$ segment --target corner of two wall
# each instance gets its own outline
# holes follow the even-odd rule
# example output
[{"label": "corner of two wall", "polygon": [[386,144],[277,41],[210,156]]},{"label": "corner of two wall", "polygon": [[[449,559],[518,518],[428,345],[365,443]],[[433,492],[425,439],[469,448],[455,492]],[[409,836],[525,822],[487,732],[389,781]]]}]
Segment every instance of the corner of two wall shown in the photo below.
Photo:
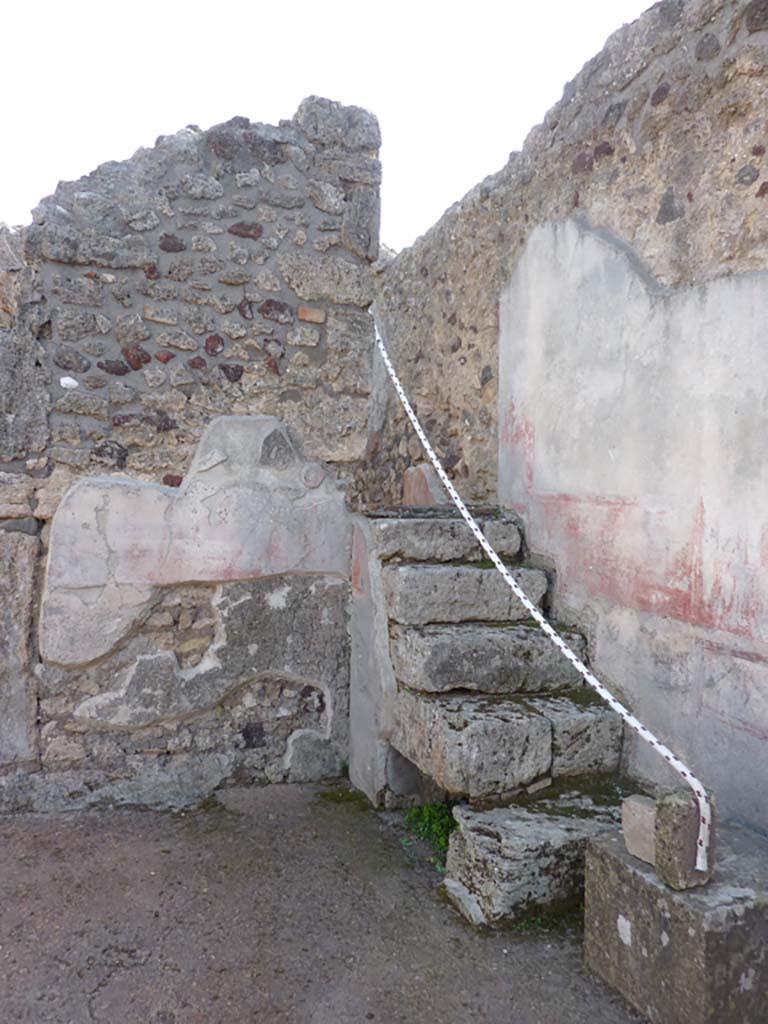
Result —
[{"label": "corner of two wall", "polygon": [[[768,829],[768,803],[750,779],[768,767],[766,535],[766,487],[760,452],[766,431],[765,347],[762,340],[767,308],[768,134],[764,97],[768,65],[768,26],[730,2],[702,1],[683,5],[658,5],[611,37],[502,171],[473,190],[379,277],[376,302],[398,370],[439,453],[466,499],[501,503],[523,514],[530,551],[557,569],[554,614],[590,633],[592,663],[600,676],[712,787],[726,815]],[[370,460],[371,490],[381,502],[398,502],[403,475],[422,457],[394,398],[389,398]],[[674,782],[650,751],[631,743],[626,768],[661,784]]]}]

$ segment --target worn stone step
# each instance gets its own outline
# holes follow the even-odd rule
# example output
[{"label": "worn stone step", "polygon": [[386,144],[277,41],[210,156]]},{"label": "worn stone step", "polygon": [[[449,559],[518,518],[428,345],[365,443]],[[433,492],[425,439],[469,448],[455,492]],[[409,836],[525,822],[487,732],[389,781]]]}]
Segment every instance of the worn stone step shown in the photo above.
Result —
[{"label": "worn stone step", "polygon": [[[373,520],[373,532],[376,549],[382,561],[394,559],[415,562],[452,562],[485,560],[487,556],[464,521],[460,519],[426,517],[420,518],[410,517],[406,518],[385,518]],[[521,546],[521,535],[518,525],[509,518],[478,519],[485,536],[500,556],[504,558],[513,558],[519,553]]]},{"label": "worn stone step", "polygon": [[[493,694],[554,691],[582,685],[579,673],[537,626],[522,625],[492,626],[475,623],[418,627],[392,626],[390,638],[390,647],[396,679],[411,689],[428,692],[464,690]],[[562,634],[568,644],[583,661],[586,656],[586,642],[580,634],[569,631]]]},{"label": "worn stone step", "polygon": [[456,806],[453,813],[458,826],[451,836],[446,866],[446,893],[459,910],[474,924],[497,923],[547,908],[565,909],[580,904],[583,892],[586,840],[614,830],[620,817],[620,792],[608,783],[602,786],[598,797],[575,787],[550,798],[545,791],[524,803],[487,811],[476,811],[465,805]]},{"label": "worn stone step", "polygon": [[542,779],[613,771],[618,767],[622,734],[622,722],[612,710],[592,702],[586,693],[565,697],[540,698],[433,696],[400,689],[395,699],[392,745],[446,792],[478,799],[511,793]]},{"label": "worn stone step", "polygon": [[[429,623],[475,621],[512,622],[526,618],[529,614],[496,570],[468,566],[414,565],[385,565],[382,574],[389,618],[404,625],[424,625]],[[510,573],[533,604],[540,605],[547,589],[546,573],[536,569],[521,568]]]}]

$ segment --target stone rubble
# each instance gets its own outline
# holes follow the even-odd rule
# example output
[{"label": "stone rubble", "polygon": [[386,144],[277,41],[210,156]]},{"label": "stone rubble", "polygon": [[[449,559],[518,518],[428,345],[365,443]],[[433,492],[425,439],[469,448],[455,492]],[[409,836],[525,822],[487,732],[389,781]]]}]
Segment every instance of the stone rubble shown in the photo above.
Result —
[{"label": "stone rubble", "polygon": [[446,892],[453,903],[473,924],[491,924],[515,919],[543,908],[564,909],[577,906],[582,896],[586,840],[615,828],[618,812],[616,805],[597,803],[589,796],[575,792],[564,793],[556,799],[548,799],[544,798],[528,804],[478,812],[463,806],[455,807],[454,814],[458,828],[451,836],[446,868],[447,873]]}]

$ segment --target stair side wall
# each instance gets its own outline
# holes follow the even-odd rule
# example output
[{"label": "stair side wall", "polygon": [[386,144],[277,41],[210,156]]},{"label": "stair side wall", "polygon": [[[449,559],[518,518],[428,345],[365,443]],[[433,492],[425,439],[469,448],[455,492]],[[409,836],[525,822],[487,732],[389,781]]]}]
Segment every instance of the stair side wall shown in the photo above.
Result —
[{"label": "stair side wall", "polygon": [[[765,634],[766,486],[762,463],[768,395],[760,324],[765,322],[768,125],[764,100],[768,74],[768,23],[764,4],[715,0],[665,1],[613,35],[500,172],[483,181],[378,277],[376,300],[396,367],[462,495],[477,502],[498,500],[523,514],[530,551],[559,570],[553,613],[591,635],[593,667],[714,790],[724,814],[768,829],[768,801],[755,781],[768,769],[768,638]],[[421,458],[392,391],[375,401],[366,486],[371,499],[397,503],[405,471]],[[674,782],[647,748],[628,745],[628,767],[663,783]]]}]

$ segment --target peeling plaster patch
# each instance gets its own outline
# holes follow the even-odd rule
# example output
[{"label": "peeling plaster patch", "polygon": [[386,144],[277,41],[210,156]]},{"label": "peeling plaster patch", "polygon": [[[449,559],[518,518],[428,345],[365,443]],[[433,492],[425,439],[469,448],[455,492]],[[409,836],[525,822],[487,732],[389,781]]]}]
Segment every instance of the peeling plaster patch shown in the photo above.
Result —
[{"label": "peeling plaster patch", "polygon": [[281,610],[287,608],[287,598],[290,592],[290,586],[286,584],[276,589],[266,596],[266,600],[269,607],[274,610]]},{"label": "peeling plaster patch", "polygon": [[[348,588],[332,577],[314,581],[315,601],[309,597],[310,584],[305,576],[286,586],[272,580],[258,580],[217,587],[204,614],[207,633],[196,638],[209,645],[198,663],[183,667],[177,655],[183,647],[130,655],[134,659],[127,669],[115,672],[96,665],[81,691],[104,690],[79,702],[73,711],[76,718],[123,729],[139,729],[162,722],[198,716],[231,699],[252,707],[243,688],[254,686],[286,687],[307,700],[306,686],[317,693],[317,708],[323,719],[322,741],[343,750],[346,741],[347,673],[346,625]],[[331,765],[333,758],[313,741],[302,749],[306,765]],[[291,696],[284,707],[273,708],[273,721],[296,714],[296,703]],[[329,609],[330,620],[326,625],[319,622],[318,608]],[[136,644],[154,641],[151,632],[148,638],[136,638]]]},{"label": "peeling plaster patch", "polygon": [[660,936],[662,947],[666,948],[668,945],[670,940],[668,935],[666,931],[662,931]]},{"label": "peeling plaster patch", "polygon": [[[40,643],[43,660],[66,666],[88,664],[112,650],[139,621],[160,587],[183,583],[245,580],[291,573],[331,575],[346,579],[349,571],[349,519],[343,494],[328,473],[309,502],[300,475],[307,462],[299,458],[283,469],[259,461],[265,436],[288,438],[282,423],[273,416],[233,416],[214,419],[206,430],[189,470],[179,489],[109,476],[83,478],[67,491],[54,516],[40,622]],[[269,609],[285,609],[290,589],[283,585],[267,598]]]},{"label": "peeling plaster patch", "polygon": [[755,972],[754,968],[751,968],[742,974],[739,980],[739,992],[747,992],[752,990],[755,977]]},{"label": "peeling plaster patch", "polygon": [[631,947],[632,943],[632,927],[631,922],[619,913],[617,920],[617,927],[620,939],[627,947]]}]

